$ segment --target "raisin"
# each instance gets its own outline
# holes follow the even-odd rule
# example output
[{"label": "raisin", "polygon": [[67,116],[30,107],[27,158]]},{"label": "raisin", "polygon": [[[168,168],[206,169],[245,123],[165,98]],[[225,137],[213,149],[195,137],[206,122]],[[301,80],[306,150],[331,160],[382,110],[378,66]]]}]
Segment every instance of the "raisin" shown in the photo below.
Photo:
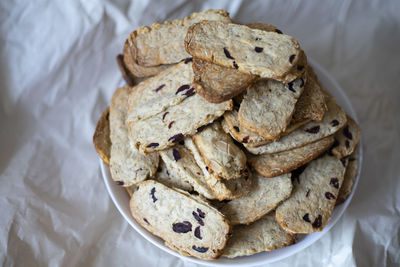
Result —
[{"label": "raisin", "polygon": [[195,90],[193,87],[191,88],[184,93],[183,95],[187,96],[188,97],[189,97],[195,94]]},{"label": "raisin", "polygon": [[233,61],[233,65],[235,68],[236,69],[240,68],[239,67],[235,61]]},{"label": "raisin", "polygon": [[168,129],[170,129],[175,122],[176,121],[171,121],[168,126]]},{"label": "raisin", "polygon": [[153,147],[157,147],[160,145],[157,143],[151,143],[146,146],[149,148]]},{"label": "raisin", "polygon": [[298,71],[302,71],[304,68],[304,66],[298,65],[297,68]]},{"label": "raisin", "polygon": [[261,38],[257,37],[254,39],[257,41],[261,40]]},{"label": "raisin", "polygon": [[192,57],[188,57],[190,58],[186,58],[184,61],[184,64],[186,64],[193,61],[193,58]]},{"label": "raisin", "polygon": [[180,145],[184,145],[184,143],[185,145],[184,140],[180,140],[179,143]]},{"label": "raisin", "polygon": [[166,84],[163,84],[159,86],[159,87],[153,90],[156,92],[157,92],[161,90],[165,85]]},{"label": "raisin", "polygon": [[310,191],[310,189],[309,189],[306,194],[306,197],[309,197]]},{"label": "raisin", "polygon": [[176,162],[177,161],[182,158],[181,157],[181,156],[179,152],[179,151],[174,148],[173,151],[173,156]]},{"label": "raisin", "polygon": [[227,58],[232,59],[234,59],[230,54],[228,50],[224,47],[223,49],[225,54]]},{"label": "raisin", "polygon": [[278,29],[275,29],[275,32],[279,34],[282,34],[282,31]]},{"label": "raisin", "polygon": [[124,182],[122,181],[116,181],[117,186],[118,185],[122,185],[120,186],[124,185]]},{"label": "raisin", "polygon": [[209,171],[208,165],[207,167],[206,165],[206,170]]},{"label": "raisin", "polygon": [[330,186],[331,184],[334,188],[339,189],[339,182],[338,178],[331,178],[330,181]]},{"label": "raisin", "polygon": [[319,215],[318,216],[314,221],[312,224],[312,225],[314,228],[318,228],[322,226],[322,217],[323,216]]},{"label": "raisin", "polygon": [[169,112],[165,112],[162,117],[163,121],[164,120],[166,116]]},{"label": "raisin", "polygon": [[261,53],[263,50],[263,48],[261,47],[255,47],[255,51],[258,53]]},{"label": "raisin", "polygon": [[331,121],[332,128],[333,127],[334,127],[338,125],[339,125],[339,121],[335,119]]},{"label": "raisin", "polygon": [[289,82],[288,85],[288,89],[293,92],[296,93],[296,92],[293,87],[293,82]]},{"label": "raisin", "polygon": [[168,139],[169,142],[178,142],[184,138],[183,134],[179,133],[180,134],[177,134]]},{"label": "raisin", "polygon": [[291,55],[289,58],[289,62],[292,63],[293,63],[294,59],[295,59],[295,55]]},{"label": "raisin", "polygon": [[240,132],[240,130],[238,126],[233,126],[233,128],[234,128],[236,132]]},{"label": "raisin", "polygon": [[309,218],[309,213],[307,213],[303,216],[303,220],[310,223],[311,222]]},{"label": "raisin", "polygon": [[333,199],[335,199],[335,197],[332,193],[328,192],[326,192],[325,195],[326,198],[330,200]]},{"label": "raisin", "polygon": [[353,137],[352,136],[351,132],[349,131],[349,127],[348,125],[343,129],[343,133],[345,137],[351,140],[352,140]]},{"label": "raisin", "polygon": [[201,218],[205,218],[205,214],[201,209],[197,208],[197,211],[199,215]]},{"label": "raisin", "polygon": [[314,134],[318,133],[320,129],[320,126],[318,125],[316,126],[315,126],[311,128],[305,130],[306,132]]},{"label": "raisin", "polygon": [[194,211],[193,210],[192,214],[194,217],[198,222],[201,226],[204,226],[204,222],[203,221],[198,214]]},{"label": "raisin", "polygon": [[350,143],[349,140],[346,140],[345,143],[346,148],[349,148],[350,147]]},{"label": "raisin", "polygon": [[143,219],[146,223],[150,225],[150,224],[146,218],[143,218]]},{"label": "raisin", "polygon": [[173,224],[173,231],[179,233],[186,233],[190,231],[192,231],[192,225],[191,223],[187,221],[182,221],[184,222],[180,223]]},{"label": "raisin", "polygon": [[175,94],[177,95],[179,92],[189,89],[190,87],[190,86],[186,84],[181,86],[180,86],[176,92]]},{"label": "raisin", "polygon": [[150,194],[152,197],[153,203],[154,203],[158,200],[155,196],[155,193],[156,191],[154,186],[151,190]]},{"label": "raisin", "polygon": [[197,226],[195,229],[194,233],[195,237],[196,237],[201,240],[202,239],[200,230],[200,226]]},{"label": "raisin", "polygon": [[209,248],[203,247],[197,247],[194,245],[193,244],[192,248],[197,251],[201,253],[203,253],[207,252]]},{"label": "raisin", "polygon": [[243,138],[242,142],[244,143],[248,143],[248,141],[250,137],[248,136],[247,136]]}]

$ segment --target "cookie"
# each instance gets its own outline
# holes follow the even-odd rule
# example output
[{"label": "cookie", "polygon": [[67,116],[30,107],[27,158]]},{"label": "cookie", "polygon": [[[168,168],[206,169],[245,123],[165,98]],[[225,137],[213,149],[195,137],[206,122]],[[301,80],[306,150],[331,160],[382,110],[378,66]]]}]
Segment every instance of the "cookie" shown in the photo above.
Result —
[{"label": "cookie", "polygon": [[189,183],[193,188],[197,192],[202,195],[206,198],[210,199],[214,199],[216,198],[212,190],[209,188],[201,169],[197,164],[193,156],[189,150],[182,145],[178,145],[175,146],[166,150],[163,150],[159,152],[162,159],[165,163],[167,168],[170,172],[176,173],[183,181]]},{"label": "cookie", "polygon": [[111,144],[110,135],[109,116],[109,112],[110,110],[108,106],[107,108],[103,113],[99,120],[98,120],[93,138],[93,143],[95,147],[96,151],[103,161],[104,163],[109,164],[110,162]]},{"label": "cookie", "polygon": [[167,186],[170,187],[181,189],[189,192],[193,191],[193,187],[187,182],[183,180],[175,169],[168,169],[166,165],[163,160],[161,160],[158,167],[157,172],[155,175],[153,179],[157,181],[162,183]]},{"label": "cookie", "polygon": [[340,130],[334,135],[335,139],[335,142],[331,151],[334,155],[340,159],[350,155],[354,150],[360,139],[361,131],[360,133],[360,128],[358,125],[351,117],[347,116],[347,124]]},{"label": "cookie", "polygon": [[153,151],[162,150],[172,146],[177,142],[183,139],[184,136],[196,134],[198,127],[209,124],[219,117],[223,115],[224,112],[233,108],[233,104],[231,100],[218,104],[213,104],[206,101],[193,91],[189,94],[190,90],[186,90],[187,98],[177,105],[169,107],[164,111],[149,118],[132,123],[128,120],[131,138],[135,147],[139,148],[144,153],[148,153]]},{"label": "cookie", "polygon": [[246,156],[242,150],[235,145],[231,137],[224,132],[219,122],[215,122],[206,127],[192,137],[193,140],[210,172],[214,173],[217,176],[224,179],[235,179],[243,177],[247,169],[246,163],[247,161]]},{"label": "cookie", "polygon": [[265,177],[274,177],[282,174],[287,173],[301,166],[314,159],[327,150],[333,144],[334,138],[331,136],[322,139],[313,143],[308,144],[302,147],[296,148],[292,150],[285,151],[274,154],[267,154],[254,156],[249,158],[249,162],[252,167],[261,175]]},{"label": "cookie", "polygon": [[151,27],[143,26],[132,32],[127,40],[133,57],[139,65],[147,67],[165,64],[171,64],[176,63],[191,56],[185,51],[184,44],[184,40],[189,26],[203,20],[216,20],[226,22],[230,22],[229,13],[223,10],[207,10],[202,12],[193,14],[183,19],[179,19],[162,23],[153,23]]},{"label": "cookie", "polygon": [[148,180],[139,184],[138,189],[134,192],[130,202],[130,211],[135,220],[144,228],[148,231],[164,240],[166,244],[173,247],[184,255],[190,255],[200,259],[207,260],[218,258],[226,244],[230,231],[230,226],[228,221],[219,211],[212,207],[196,200],[176,190],[169,188],[162,184],[152,180]]},{"label": "cookie", "polygon": [[255,75],[243,73],[235,69],[220,66],[207,61],[196,58],[193,58],[194,86],[196,92],[209,102],[214,103],[220,103],[230,99],[239,94],[244,90],[256,79]]},{"label": "cookie", "polygon": [[222,255],[223,257],[232,258],[251,255],[265,251],[271,251],[294,244],[296,239],[296,235],[284,231],[277,222],[275,216],[275,212],[272,212],[249,225],[240,225],[233,227],[232,234],[227,243]]},{"label": "cookie", "polygon": [[204,178],[208,185],[211,189],[218,200],[229,200],[241,197],[247,194],[250,190],[252,182],[252,178],[248,176],[245,176],[241,178],[228,180],[222,179],[218,177],[213,173],[210,173],[208,168],[205,163],[201,155],[199,150],[196,146],[191,138],[187,137],[184,142],[185,142],[185,147],[190,150],[197,164],[203,171]]},{"label": "cookie", "polygon": [[250,28],[244,25],[240,25],[215,21],[202,21],[189,27],[185,40],[185,45],[186,51],[194,57],[198,58],[223,66],[237,69],[242,72],[257,75],[266,78],[278,79],[286,75],[297,64],[300,53],[300,47],[298,43],[294,38],[287,35]]},{"label": "cookie", "polygon": [[133,75],[141,78],[150,77],[154,76],[168,68],[174,65],[175,64],[170,64],[162,65],[147,67],[139,65],[134,59],[132,55],[128,40],[127,40],[124,45],[123,50],[123,62],[126,67],[127,70]]},{"label": "cookie", "polygon": [[307,82],[305,86],[304,90],[301,96],[296,103],[295,112],[293,115],[292,120],[294,122],[298,122],[303,121],[308,119],[316,121],[321,121],[323,118],[327,110],[327,106],[325,102],[324,92],[312,67],[308,65],[306,68],[307,70]]},{"label": "cookie", "polygon": [[128,108],[128,94],[131,87],[122,87],[117,89],[111,100],[110,109],[110,138],[112,145],[111,144],[110,161],[110,171],[112,179],[117,182],[117,184],[127,187],[138,183],[155,174],[158,166],[159,156],[155,153],[151,153],[145,156],[134,147],[130,145],[128,130],[127,126],[125,122]]},{"label": "cookie", "polygon": [[272,178],[265,178],[255,172],[251,175],[253,176],[252,186],[249,193],[240,198],[234,199],[226,203],[221,202],[217,204],[219,209],[230,221],[232,225],[243,224],[248,224],[253,222],[272,211],[283,201],[289,197],[292,191],[292,183],[290,178],[291,174],[285,174]]},{"label": "cookie", "polygon": [[272,142],[268,144],[256,147],[249,147],[245,145],[248,151],[254,154],[272,154],[287,150],[291,150],[319,140],[335,133],[345,125],[347,121],[346,114],[336,102],[333,98],[327,98],[327,105],[328,109],[322,121],[320,122],[312,121],[294,131],[288,135],[283,137],[278,141]]},{"label": "cookie", "polygon": [[295,110],[295,105],[303,90],[305,83],[305,79],[301,78],[287,84],[286,84],[273,80],[263,80],[261,79],[249,86],[239,109],[238,116],[240,126],[256,133],[267,139],[277,140],[284,131],[288,125]]},{"label": "cookie", "polygon": [[172,67],[167,69],[155,76],[150,78],[136,86],[134,91],[133,89],[129,96],[129,110],[128,121],[135,122],[139,120],[144,120],[165,110],[169,107],[178,104],[188,97],[194,89],[191,91],[193,77],[192,62],[182,62]]},{"label": "cookie", "polygon": [[117,62],[118,65],[122,76],[128,86],[134,86],[136,82],[135,83],[135,78],[133,74],[129,71],[125,63],[124,62],[124,57],[122,54],[118,54],[116,58]]},{"label": "cookie", "polygon": [[338,205],[344,202],[350,195],[352,191],[355,181],[357,177],[358,169],[358,165],[359,153],[357,147],[356,147],[353,153],[349,156],[347,165],[342,186],[340,188],[339,194],[337,198],[336,205]]},{"label": "cookie", "polygon": [[292,195],[277,208],[276,213],[276,217],[278,222],[283,229],[292,233],[311,233],[323,230],[329,220],[337,198],[343,179],[345,168],[340,160],[335,157],[325,154],[324,156],[310,162],[304,170],[299,176],[292,176],[294,181],[294,189]]}]

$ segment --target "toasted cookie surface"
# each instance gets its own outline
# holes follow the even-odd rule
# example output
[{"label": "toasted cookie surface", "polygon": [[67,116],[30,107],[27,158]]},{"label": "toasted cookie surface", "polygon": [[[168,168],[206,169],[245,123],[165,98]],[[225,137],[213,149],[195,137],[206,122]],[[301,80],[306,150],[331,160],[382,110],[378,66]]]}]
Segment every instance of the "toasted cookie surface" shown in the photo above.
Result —
[{"label": "toasted cookie surface", "polygon": [[248,151],[254,154],[271,154],[293,149],[316,141],[333,134],[343,127],[347,121],[346,114],[333,98],[328,98],[327,102],[328,110],[321,122],[312,121],[294,131],[288,135],[283,137],[278,141],[272,142],[268,144],[256,147],[246,147]]},{"label": "toasted cookie surface", "polygon": [[254,222],[249,225],[240,225],[233,227],[232,235],[223,251],[223,257],[232,258],[242,256],[246,256],[265,251],[271,251],[291,245],[295,242],[295,235],[287,232],[282,229],[277,222],[275,217],[275,213],[271,211],[271,213]]},{"label": "toasted cookie surface", "polygon": [[203,172],[204,178],[208,185],[211,189],[218,200],[228,200],[240,197],[247,194],[251,190],[252,178],[248,176],[248,172],[244,173],[242,178],[226,180],[218,177],[213,173],[210,173],[209,169],[206,165],[202,156],[201,155],[199,150],[190,137],[186,137],[185,140],[185,147],[190,150],[196,162]]},{"label": "toasted cookie surface", "polygon": [[278,78],[282,77],[290,71],[297,63],[300,52],[300,48],[297,40],[287,35],[255,29],[242,25],[212,21],[204,21],[195,24],[189,28],[185,40],[185,45],[186,49],[192,56],[223,66],[237,69],[242,72],[251,74],[258,75],[264,78]]},{"label": "toasted cookie surface", "polygon": [[109,164],[110,160],[111,146],[110,134],[109,115],[109,107],[107,107],[107,108],[103,113],[99,120],[98,120],[93,138],[93,143],[98,154],[100,156],[104,163]]},{"label": "toasted cookie surface", "polygon": [[252,173],[252,186],[248,194],[236,199],[234,199],[226,203],[221,203],[217,204],[221,212],[228,217],[232,225],[241,224],[248,224],[257,220],[275,209],[279,204],[290,196],[292,189],[292,183],[290,178],[291,174],[286,174],[272,178],[265,178],[256,173]]},{"label": "toasted cookie surface", "polygon": [[122,87],[117,89],[111,100],[110,109],[110,138],[112,145],[111,144],[110,170],[112,179],[123,186],[131,186],[145,179],[154,175],[158,166],[159,156],[155,153],[144,155],[138,151],[135,147],[130,144],[128,130],[127,126],[125,122],[128,108],[128,94],[131,87]]},{"label": "toasted cookie surface", "polygon": [[139,28],[131,33],[128,39],[129,46],[133,57],[140,66],[157,66],[163,64],[171,64],[176,63],[190,56],[185,50],[183,42],[187,32],[188,27],[193,24],[205,20],[216,20],[226,22],[230,22],[229,13],[223,10],[206,10],[206,11],[195,13],[183,19],[179,19],[162,23],[153,23],[150,27],[144,26]]},{"label": "toasted cookie surface", "polygon": [[347,124],[340,130],[334,135],[335,139],[334,148],[333,146],[332,153],[340,159],[352,154],[360,139],[361,131],[358,125],[351,117],[347,116]]},{"label": "toasted cookie surface", "polygon": [[342,185],[345,168],[340,160],[335,157],[325,154],[324,156],[309,163],[302,173],[298,176],[294,176],[294,189],[292,195],[277,208],[276,213],[276,217],[278,222],[284,230],[294,233],[311,233],[323,230],[329,220],[341,187]]},{"label": "toasted cookie surface", "polygon": [[219,177],[226,179],[235,179],[243,177],[247,168],[246,163],[247,161],[246,156],[242,150],[234,144],[233,140],[228,134],[224,132],[219,122],[215,122],[210,125],[201,130],[201,131],[193,136],[193,140],[210,171]]},{"label": "toasted cookie surface", "polygon": [[265,177],[274,177],[282,174],[287,173],[301,166],[314,159],[327,150],[334,143],[334,138],[330,136],[317,141],[295,149],[281,152],[274,154],[267,154],[254,156],[249,158],[249,162],[252,167],[261,175]]},{"label": "toasted cookie surface", "polygon": [[359,152],[357,148],[358,147],[356,147],[353,153],[349,156],[347,165],[344,177],[344,180],[339,192],[339,194],[337,198],[336,205],[338,205],[344,202],[350,195],[353,189],[354,184],[357,177],[358,170],[359,166]]},{"label": "toasted cookie surface", "polygon": [[184,255],[190,255],[202,259],[209,260],[219,257],[226,244],[230,230],[230,225],[224,216],[217,210],[210,206],[176,190],[168,188],[162,184],[152,180],[148,180],[140,183],[137,190],[133,193],[130,203],[130,208],[132,215],[139,224],[147,230],[155,235],[160,237],[168,244],[172,246]]},{"label": "toasted cookie surface", "polygon": [[239,121],[241,126],[262,136],[267,139],[277,139],[286,129],[295,110],[295,105],[303,90],[305,83],[305,81],[301,78],[290,83],[286,84],[272,80],[259,80],[249,86],[242,102],[241,103],[238,114]]}]

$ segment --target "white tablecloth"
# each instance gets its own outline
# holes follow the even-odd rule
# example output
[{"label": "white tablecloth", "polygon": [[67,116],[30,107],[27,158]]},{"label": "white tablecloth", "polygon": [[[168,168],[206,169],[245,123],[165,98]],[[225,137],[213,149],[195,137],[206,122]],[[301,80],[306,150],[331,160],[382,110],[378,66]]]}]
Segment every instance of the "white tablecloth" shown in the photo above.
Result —
[{"label": "white tablecloth", "polygon": [[192,12],[212,8],[222,8],[228,10],[235,21],[242,22],[260,21],[275,24],[283,31],[297,38],[308,55],[317,61],[331,73],[346,91],[359,117],[365,146],[364,164],[359,185],[352,202],[343,217],[332,230],[317,242],[303,251],[279,262],[280,266],[400,266],[400,28],[400,1],[268,1],[148,1],[0,1],[0,141],[0,265],[8,266],[195,266],[165,253],[140,237],[124,220],[111,201],[101,179],[97,155],[92,144],[92,137],[97,120],[108,103],[113,92],[122,80],[115,58],[130,32],[139,26],[186,16]]}]

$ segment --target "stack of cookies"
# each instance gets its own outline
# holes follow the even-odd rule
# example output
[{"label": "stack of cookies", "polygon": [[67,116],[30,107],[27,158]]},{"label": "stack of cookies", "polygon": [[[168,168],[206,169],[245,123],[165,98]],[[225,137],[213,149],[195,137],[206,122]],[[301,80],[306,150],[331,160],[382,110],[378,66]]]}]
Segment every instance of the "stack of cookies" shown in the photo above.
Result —
[{"label": "stack of cookies", "polygon": [[131,197],[130,206],[133,218],[146,229],[165,241],[165,245],[182,254],[208,260],[222,256],[230,258],[278,249],[293,244],[297,235],[322,231],[327,224],[335,205],[342,203],[350,195],[357,171],[357,144],[360,138],[360,128],[323,88],[299,44],[293,37],[284,34],[273,25],[258,23],[243,25],[233,22],[225,10],[207,10],[173,22],[155,23],[150,27],[141,27],[131,33],[125,43],[122,54],[117,57],[120,68],[128,86],[117,89],[97,125],[94,137],[95,148],[105,163],[109,164],[112,178],[117,184],[126,188]]}]

